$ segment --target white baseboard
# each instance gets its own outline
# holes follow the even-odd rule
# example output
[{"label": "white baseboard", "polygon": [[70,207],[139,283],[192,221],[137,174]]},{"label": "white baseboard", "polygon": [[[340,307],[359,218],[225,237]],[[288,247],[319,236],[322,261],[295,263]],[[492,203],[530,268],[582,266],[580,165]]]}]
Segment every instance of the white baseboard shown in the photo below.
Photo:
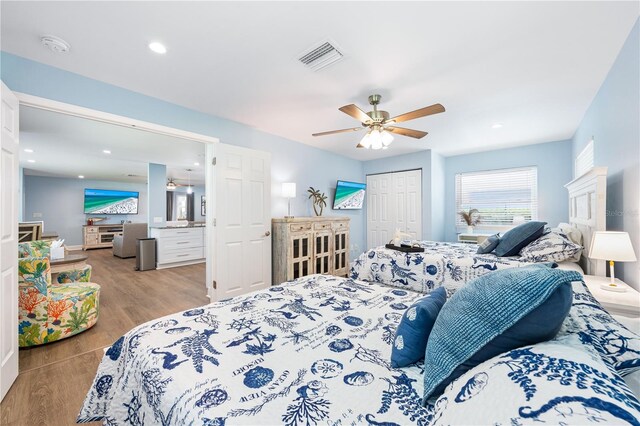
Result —
[{"label": "white baseboard", "polygon": [[81,245],[67,245],[65,246],[68,251],[73,251],[82,250],[83,246]]}]

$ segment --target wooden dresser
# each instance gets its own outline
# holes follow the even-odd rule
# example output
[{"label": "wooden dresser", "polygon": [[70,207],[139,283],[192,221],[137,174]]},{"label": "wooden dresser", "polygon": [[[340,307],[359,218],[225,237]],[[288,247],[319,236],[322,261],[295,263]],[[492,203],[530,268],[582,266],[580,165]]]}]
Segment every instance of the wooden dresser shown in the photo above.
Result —
[{"label": "wooden dresser", "polygon": [[272,240],[273,278],[273,285],[311,274],[327,274],[346,277],[349,267],[349,218],[343,217],[296,217],[294,218],[280,218],[272,219],[272,226],[273,236]]},{"label": "wooden dresser", "polygon": [[106,248],[113,247],[113,240],[115,235],[122,235],[123,224],[99,224],[94,225],[83,225],[83,250],[99,248]]}]

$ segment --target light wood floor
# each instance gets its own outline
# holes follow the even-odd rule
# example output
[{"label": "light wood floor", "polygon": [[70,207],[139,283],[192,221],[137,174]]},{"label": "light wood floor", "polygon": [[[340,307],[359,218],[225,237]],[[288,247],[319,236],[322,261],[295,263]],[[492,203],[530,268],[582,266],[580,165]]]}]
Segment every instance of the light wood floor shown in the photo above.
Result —
[{"label": "light wood floor", "polygon": [[95,326],[79,335],[43,346],[20,350],[20,374],[0,405],[0,425],[6,426],[13,425],[49,425],[54,426],[75,424],[75,420],[104,352],[104,348],[109,346],[123,334],[135,326],[156,318],[209,303],[205,288],[205,265],[201,264],[163,270],[139,272],[134,271],[135,259],[121,259],[113,257],[110,249],[86,251],[89,256],[88,263],[93,266],[92,281],[101,285],[100,306],[100,318]]}]

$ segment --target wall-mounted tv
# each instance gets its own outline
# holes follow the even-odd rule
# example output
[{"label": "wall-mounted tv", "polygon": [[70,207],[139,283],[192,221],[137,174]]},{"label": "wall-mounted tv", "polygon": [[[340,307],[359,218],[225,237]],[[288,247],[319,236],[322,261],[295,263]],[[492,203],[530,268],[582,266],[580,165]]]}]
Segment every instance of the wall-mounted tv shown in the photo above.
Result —
[{"label": "wall-mounted tv", "polygon": [[333,209],[362,209],[364,201],[365,195],[366,184],[338,180],[337,183],[334,201],[333,205]]},{"label": "wall-mounted tv", "polygon": [[84,189],[84,214],[100,214],[123,215],[138,214],[138,207],[139,193],[131,191],[108,190],[96,189]]}]

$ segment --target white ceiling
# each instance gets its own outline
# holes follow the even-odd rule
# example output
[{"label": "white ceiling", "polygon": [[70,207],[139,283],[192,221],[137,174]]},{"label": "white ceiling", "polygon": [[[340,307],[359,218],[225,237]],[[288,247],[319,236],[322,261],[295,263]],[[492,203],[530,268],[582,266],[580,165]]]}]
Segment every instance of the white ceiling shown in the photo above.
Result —
[{"label": "white ceiling", "polygon": [[[30,175],[75,178],[82,174],[87,179],[92,179],[128,182],[147,182],[147,163],[167,164],[167,177],[176,178],[178,183],[188,184],[189,178],[193,184],[204,184],[204,145],[200,143],[111,124],[86,119],[30,107],[20,107],[20,143],[23,150],[20,154],[20,165],[25,168],[25,174]],[[27,153],[23,149],[32,149],[34,153]],[[105,154],[102,150],[109,150],[112,154]],[[200,165],[194,166],[197,161]]]},{"label": "white ceiling", "polygon": [[[2,50],[191,108],[244,123],[270,133],[362,160],[407,153],[429,148],[446,155],[570,138],[606,75],[639,14],[639,2],[158,2],[2,2]],[[394,115],[438,102],[447,107],[445,113],[405,123],[406,127],[429,131],[429,136],[419,141],[397,136],[392,149],[384,151],[356,150],[357,133],[313,138],[310,133],[352,127],[358,123],[336,109],[351,102],[365,108],[368,94],[382,94],[382,108]],[[344,61],[314,73],[296,61],[298,54],[329,36],[347,53]],[[72,45],[70,53],[58,56],[40,46],[39,35],[53,33]],[[148,51],[147,44],[153,39],[165,43],[169,52],[163,57]],[[505,125],[500,129],[490,128],[496,121]]]}]

